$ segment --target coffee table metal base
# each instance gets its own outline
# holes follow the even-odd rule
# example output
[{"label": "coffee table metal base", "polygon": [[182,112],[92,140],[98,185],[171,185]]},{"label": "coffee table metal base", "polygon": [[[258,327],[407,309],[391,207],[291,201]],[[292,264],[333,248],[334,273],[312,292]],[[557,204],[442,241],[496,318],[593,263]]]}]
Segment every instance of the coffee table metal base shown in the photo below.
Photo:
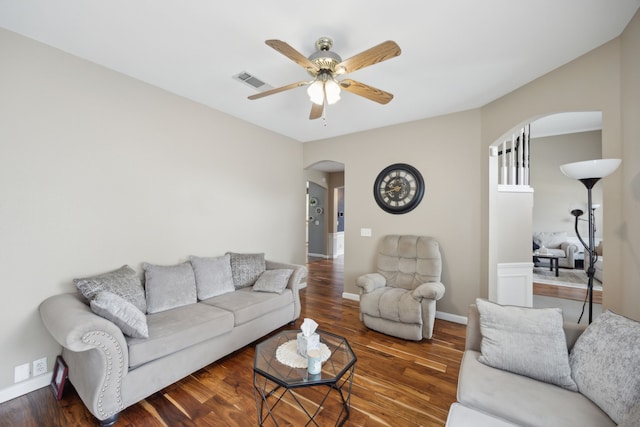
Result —
[{"label": "coffee table metal base", "polygon": [[355,370],[355,363],[334,383],[314,383],[313,378],[310,379],[308,384],[291,387],[282,386],[254,371],[254,390],[258,414],[258,426],[280,426],[279,420],[285,425],[290,425],[291,421],[277,415],[275,409],[279,406],[288,405],[297,407],[309,419],[303,426],[313,426],[328,425],[327,421],[331,418],[330,414],[335,414],[335,407],[341,407],[334,426],[342,426],[350,416],[350,402],[351,392]]}]

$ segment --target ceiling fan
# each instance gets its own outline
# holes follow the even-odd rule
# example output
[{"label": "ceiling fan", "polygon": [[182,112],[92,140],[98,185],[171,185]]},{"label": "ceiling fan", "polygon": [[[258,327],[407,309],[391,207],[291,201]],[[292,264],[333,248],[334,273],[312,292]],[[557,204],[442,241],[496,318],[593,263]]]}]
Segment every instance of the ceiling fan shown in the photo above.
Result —
[{"label": "ceiling fan", "polygon": [[316,43],[317,51],[307,58],[287,43],[279,40],[265,40],[266,44],[306,69],[313,79],[309,81],[301,81],[297,82],[249,96],[250,101],[303,86],[309,86],[307,92],[312,103],[309,119],[313,120],[322,117],[326,104],[333,104],[340,99],[340,90],[342,89],[381,104],[386,104],[394,98],[392,94],[365,84],[346,78],[338,80],[337,77],[398,56],[401,52],[400,47],[393,41],[386,41],[343,61],[339,55],[330,50],[333,45],[332,39],[328,37],[320,37]]}]

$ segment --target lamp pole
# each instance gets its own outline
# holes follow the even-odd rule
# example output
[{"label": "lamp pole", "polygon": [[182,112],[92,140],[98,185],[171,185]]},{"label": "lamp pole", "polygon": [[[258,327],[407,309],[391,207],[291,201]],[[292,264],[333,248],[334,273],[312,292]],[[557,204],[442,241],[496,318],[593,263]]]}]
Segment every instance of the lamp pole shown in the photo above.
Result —
[{"label": "lamp pole", "polygon": [[592,187],[598,182],[600,178],[588,178],[579,180],[586,186],[588,193],[588,213],[589,245],[588,251],[589,253],[589,266],[587,271],[588,279],[589,314],[588,323],[592,324],[593,294],[593,283],[595,272],[596,253],[595,252],[595,229],[592,200]]},{"label": "lamp pole", "polygon": [[592,188],[600,179],[609,175],[615,171],[621,163],[621,159],[598,159],[565,164],[560,166],[561,171],[567,176],[581,181],[587,189],[588,193],[588,207],[589,241],[588,248],[578,233],[578,216],[582,215],[581,210],[575,210],[571,213],[577,216],[575,225],[576,233],[583,245],[589,254],[589,266],[587,271],[588,279],[589,319],[590,324],[592,320],[593,292],[593,281],[595,273],[595,264],[597,257],[594,246],[595,236],[595,230],[592,199]]}]

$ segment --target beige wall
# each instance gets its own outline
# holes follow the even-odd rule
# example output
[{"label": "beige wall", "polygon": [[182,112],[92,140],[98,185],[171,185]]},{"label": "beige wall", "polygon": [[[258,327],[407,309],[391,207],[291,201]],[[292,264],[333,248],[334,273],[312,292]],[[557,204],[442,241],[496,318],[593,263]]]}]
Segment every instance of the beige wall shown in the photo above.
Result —
[{"label": "beige wall", "polygon": [[640,320],[640,220],[640,154],[640,18],[640,11],[631,22],[623,34],[621,40],[622,65],[621,69],[622,89],[622,135],[624,156],[622,174],[622,220],[613,226],[613,233],[620,236],[621,240],[622,275],[623,285],[615,301],[617,306],[626,314]]},{"label": "beige wall", "polygon": [[139,270],[141,261],[163,264],[177,263],[190,255],[215,256],[229,250],[265,252],[269,259],[304,263],[304,213],[305,195],[301,144],[6,31],[0,30],[0,251],[0,390],[13,385],[14,366],[47,356],[50,370],[59,348],[45,330],[37,312],[38,304],[52,294],[74,290],[71,278],[104,272],[128,264]]},{"label": "beige wall", "polygon": [[[320,160],[331,159],[345,164],[345,275],[344,292],[357,295],[355,280],[358,275],[372,271],[377,244],[381,236],[392,233],[431,235],[439,240],[444,261],[442,280],[447,285],[447,292],[437,309],[456,314],[465,314],[467,305],[481,292],[480,263],[480,219],[477,208],[480,204],[480,112],[475,110],[316,142],[304,143],[304,165],[310,165]],[[405,215],[393,215],[380,210],[373,198],[373,182],[383,168],[394,163],[408,163],[416,167],[424,177],[426,190],[423,200],[417,208]],[[360,228],[372,228],[373,237],[360,237]]]}]

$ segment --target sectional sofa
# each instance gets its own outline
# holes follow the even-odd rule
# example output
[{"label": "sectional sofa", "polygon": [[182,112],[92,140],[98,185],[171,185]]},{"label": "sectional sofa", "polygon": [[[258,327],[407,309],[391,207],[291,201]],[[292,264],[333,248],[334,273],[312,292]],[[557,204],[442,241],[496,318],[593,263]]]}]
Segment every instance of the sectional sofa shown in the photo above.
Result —
[{"label": "sectional sofa", "polygon": [[45,300],[39,308],[45,326],[62,348],[62,356],[68,367],[68,377],[87,408],[104,427],[115,424],[122,410],[190,374],[262,337],[280,327],[293,322],[299,317],[301,309],[298,289],[305,284],[306,268],[302,266],[265,260],[263,254],[244,254],[229,253],[216,257],[190,257],[189,261],[177,265],[163,266],[144,263],[144,286],[136,271],[128,266],[103,274],[74,280],[79,292],[56,295]]},{"label": "sectional sofa", "polygon": [[469,308],[465,351],[459,375],[457,401],[451,406],[446,427],[565,426],[596,427],[617,426],[640,427],[640,323],[608,311],[601,315],[589,326],[563,323],[561,309],[536,309],[499,305],[479,300]]}]

